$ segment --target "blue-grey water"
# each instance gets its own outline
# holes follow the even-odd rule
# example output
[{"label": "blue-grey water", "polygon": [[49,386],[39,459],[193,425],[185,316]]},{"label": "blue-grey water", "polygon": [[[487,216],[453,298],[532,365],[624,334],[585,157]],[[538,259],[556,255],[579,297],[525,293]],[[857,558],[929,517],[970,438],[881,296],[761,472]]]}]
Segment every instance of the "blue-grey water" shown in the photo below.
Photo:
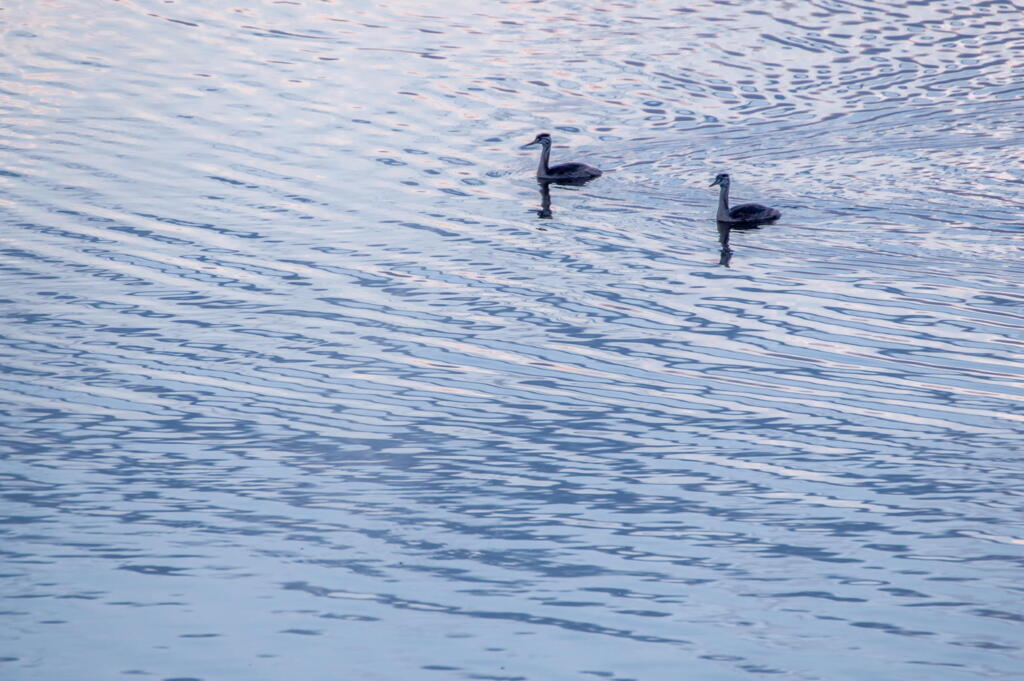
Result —
[{"label": "blue-grey water", "polygon": [[[134,679],[223,681],[453,679],[553,681],[1019,679],[1024,668],[1024,418],[1021,362],[1024,348],[1024,39],[1021,3],[956,0],[767,0],[335,1],[12,0],[1,7],[0,372],[3,455],[0,465],[0,678],[13,681]],[[607,171],[589,186],[551,188],[551,219],[541,219],[534,151],[519,148],[541,130],[555,136],[554,160],[583,160]],[[778,224],[731,234],[731,260],[719,251],[711,177],[730,171],[735,201],[757,200],[783,210]]]}]

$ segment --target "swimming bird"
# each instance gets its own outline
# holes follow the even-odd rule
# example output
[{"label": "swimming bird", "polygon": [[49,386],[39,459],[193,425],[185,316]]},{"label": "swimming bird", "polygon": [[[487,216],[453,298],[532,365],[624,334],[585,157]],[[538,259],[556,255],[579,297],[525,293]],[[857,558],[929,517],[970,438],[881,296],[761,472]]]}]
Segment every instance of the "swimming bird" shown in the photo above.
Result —
[{"label": "swimming bird", "polygon": [[755,203],[742,204],[729,209],[729,196],[730,176],[726,173],[719,173],[710,186],[720,185],[720,191],[717,215],[717,221],[731,223],[761,223],[774,221],[782,215],[779,210]]},{"label": "swimming bird", "polygon": [[541,181],[572,183],[581,183],[593,179],[602,175],[602,170],[586,164],[573,162],[560,164],[550,167],[548,165],[551,146],[551,136],[547,133],[539,133],[533,141],[523,146],[525,148],[537,144],[542,145],[542,150],[536,178]]}]

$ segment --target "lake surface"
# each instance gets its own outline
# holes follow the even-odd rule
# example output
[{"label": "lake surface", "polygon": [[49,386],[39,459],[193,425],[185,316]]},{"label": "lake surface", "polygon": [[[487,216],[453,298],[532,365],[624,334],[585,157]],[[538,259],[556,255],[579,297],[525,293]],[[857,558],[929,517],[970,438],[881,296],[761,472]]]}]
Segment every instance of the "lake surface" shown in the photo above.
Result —
[{"label": "lake surface", "polygon": [[[1024,106],[1024,40],[1019,3],[951,1],[437,2],[13,0],[2,7],[0,345],[3,457],[0,461],[0,677],[14,681],[136,678],[217,681],[465,679],[552,681],[1019,679],[1024,663],[1024,383]],[[731,233],[731,253],[720,253],[712,177],[731,172],[734,201],[760,201],[783,210],[778,224]],[[555,137],[554,159],[597,164],[606,175],[583,187],[551,187],[549,219],[533,176],[538,152],[519,148],[543,130]]]}]

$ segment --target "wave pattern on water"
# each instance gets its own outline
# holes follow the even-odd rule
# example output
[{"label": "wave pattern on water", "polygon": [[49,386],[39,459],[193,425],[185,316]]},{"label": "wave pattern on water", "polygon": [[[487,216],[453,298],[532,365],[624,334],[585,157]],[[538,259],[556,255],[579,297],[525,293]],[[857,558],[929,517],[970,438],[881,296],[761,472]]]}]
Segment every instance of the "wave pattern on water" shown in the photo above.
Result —
[{"label": "wave pattern on water", "polygon": [[[11,679],[150,674],[165,678],[419,678],[432,671],[463,679],[676,678],[681,664],[702,680],[771,673],[787,679],[922,677],[937,679],[1015,679],[1021,663],[1021,390],[1022,129],[1019,7],[1007,2],[803,2],[614,3],[382,2],[359,8],[329,3],[20,2],[3,9],[2,110],[0,380],[2,386],[5,622],[0,664]],[[533,155],[517,148],[542,129],[556,137],[555,158],[591,161],[610,172],[587,187],[552,189],[552,220],[538,219]],[[710,179],[724,169],[733,174],[737,199],[771,202],[785,213],[778,225],[732,233],[732,266],[720,267]]]}]

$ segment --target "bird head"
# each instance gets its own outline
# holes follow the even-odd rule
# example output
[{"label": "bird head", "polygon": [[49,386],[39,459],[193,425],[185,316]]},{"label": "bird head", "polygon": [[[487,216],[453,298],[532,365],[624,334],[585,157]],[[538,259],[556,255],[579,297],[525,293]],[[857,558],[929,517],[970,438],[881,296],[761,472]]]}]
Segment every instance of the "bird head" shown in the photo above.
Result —
[{"label": "bird head", "polygon": [[523,146],[523,148],[532,146],[536,144],[540,144],[544,146],[549,146],[551,143],[551,138],[550,134],[546,133],[539,133],[531,142]]}]

